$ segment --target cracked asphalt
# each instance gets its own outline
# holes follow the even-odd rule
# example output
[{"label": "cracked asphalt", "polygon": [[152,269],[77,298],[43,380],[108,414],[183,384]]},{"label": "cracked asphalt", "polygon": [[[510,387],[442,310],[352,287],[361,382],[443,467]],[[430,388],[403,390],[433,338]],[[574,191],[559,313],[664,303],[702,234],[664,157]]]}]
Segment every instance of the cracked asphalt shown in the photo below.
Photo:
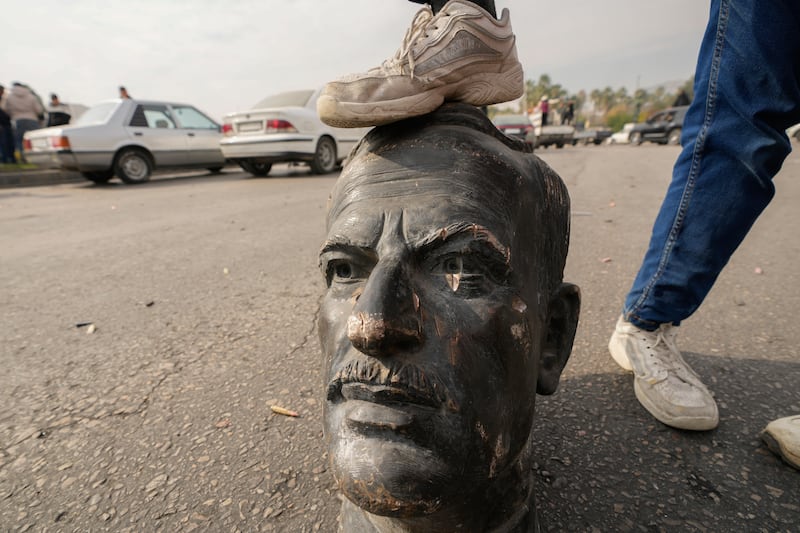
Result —
[{"label": "cracked asphalt", "polygon": [[[322,443],[320,357],[315,326],[323,282],[316,266],[327,196],[337,175],[311,176],[302,168],[279,166],[272,178],[256,179],[231,169],[218,177],[189,173],[162,177],[142,186],[73,184],[0,190],[0,306],[0,531],[336,531],[338,499]],[[792,154],[777,179],[778,195],[721,277],[703,308],[682,327],[679,342],[688,360],[715,391],[721,412],[720,429],[704,433],[677,432],[652,420],[635,401],[630,375],[617,368],[606,352],[607,339],[640,259],[678,149],[647,145],[639,147],[570,147],[539,152],[567,181],[573,201],[572,245],[565,278],[582,286],[583,311],[573,354],[556,395],[538,400],[536,485],[542,522],[546,531],[799,531],[800,473],[779,462],[761,443],[757,434],[770,419],[800,412],[797,311],[800,307],[800,245],[794,232],[800,188],[800,156]],[[273,405],[298,412],[297,418],[272,413]]]}]

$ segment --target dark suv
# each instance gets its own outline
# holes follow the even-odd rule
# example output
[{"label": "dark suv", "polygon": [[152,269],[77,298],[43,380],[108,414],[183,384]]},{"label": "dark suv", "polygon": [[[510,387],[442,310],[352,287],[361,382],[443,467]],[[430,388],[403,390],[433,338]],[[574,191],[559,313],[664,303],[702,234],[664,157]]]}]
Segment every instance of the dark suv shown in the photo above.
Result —
[{"label": "dark suv", "polygon": [[678,145],[680,141],[682,126],[683,122],[688,106],[680,106],[676,107],[671,107],[652,115],[643,123],[637,123],[633,128],[630,133],[629,139],[631,144],[638,145],[645,141],[647,141],[663,144]]}]

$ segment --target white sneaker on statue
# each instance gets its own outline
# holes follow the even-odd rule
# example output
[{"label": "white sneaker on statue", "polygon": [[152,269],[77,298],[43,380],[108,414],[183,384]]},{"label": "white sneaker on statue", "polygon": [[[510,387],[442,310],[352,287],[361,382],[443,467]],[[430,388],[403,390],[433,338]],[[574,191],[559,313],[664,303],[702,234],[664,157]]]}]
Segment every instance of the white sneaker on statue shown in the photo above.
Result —
[{"label": "white sneaker on statue", "polygon": [[641,329],[620,317],[609,343],[609,350],[614,360],[623,368],[634,372],[634,388],[636,396],[643,407],[661,422],[675,428],[691,430],[709,430],[717,427],[719,420],[718,409],[712,394],[682,357],[676,345],[677,327],[663,323],[657,330],[652,332]]},{"label": "white sneaker on statue", "polygon": [[428,5],[418,12],[399,49],[393,57],[364,73],[353,74],[326,84],[316,104],[322,122],[335,127],[359,127],[381,125],[434,111],[445,101],[456,101],[478,106],[484,106],[514,100],[524,93],[523,70],[518,58],[508,10],[504,8],[499,21],[482,8],[468,1],[451,0],[435,16]]}]

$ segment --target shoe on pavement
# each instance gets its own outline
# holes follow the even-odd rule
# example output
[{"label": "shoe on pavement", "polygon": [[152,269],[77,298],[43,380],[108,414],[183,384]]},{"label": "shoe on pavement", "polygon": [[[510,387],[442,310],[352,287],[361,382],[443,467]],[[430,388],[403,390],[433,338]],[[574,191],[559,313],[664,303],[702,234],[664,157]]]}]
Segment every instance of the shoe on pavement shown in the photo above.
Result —
[{"label": "shoe on pavement", "polygon": [[393,57],[365,73],[354,74],[326,84],[317,101],[318,114],[323,122],[334,127],[360,127],[381,125],[434,111],[445,101],[457,101],[477,106],[484,106],[514,100],[524,93],[523,70],[518,58],[508,10],[504,8],[499,21],[482,8],[466,0],[451,0],[435,16],[428,5],[418,12],[399,49]]},{"label": "shoe on pavement", "polygon": [[635,394],[642,406],[662,423],[676,428],[690,430],[708,430],[716,428],[719,421],[718,408],[712,395],[698,376],[684,360],[676,345],[677,327],[670,324],[662,324],[657,330],[652,332],[641,329],[620,317],[609,343],[609,350],[614,360],[624,369],[633,371]]},{"label": "shoe on pavement", "polygon": [[770,450],[782,458],[787,463],[795,468],[800,469],[800,415],[796,415],[775,420],[769,423],[761,434],[762,439],[766,444]]}]

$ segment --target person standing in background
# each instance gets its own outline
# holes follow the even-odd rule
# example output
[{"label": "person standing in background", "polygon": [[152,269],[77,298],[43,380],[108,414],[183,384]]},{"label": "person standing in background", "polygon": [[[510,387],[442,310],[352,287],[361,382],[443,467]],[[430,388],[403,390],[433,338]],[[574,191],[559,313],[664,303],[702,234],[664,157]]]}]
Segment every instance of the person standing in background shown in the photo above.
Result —
[{"label": "person standing in background", "polygon": [[69,106],[61,102],[56,93],[50,93],[50,102],[47,109],[48,118],[47,123],[48,127],[63,125],[68,124],[71,118],[71,111]]},{"label": "person standing in background", "polygon": [[125,87],[123,86],[119,86],[119,97],[123,99],[130,99],[132,98]]},{"label": "person standing in background", "polygon": [[25,132],[37,129],[41,127],[41,119],[44,115],[44,108],[39,100],[30,88],[19,82],[14,82],[11,90],[5,103],[5,110],[9,115],[14,127],[14,143],[24,162],[23,136]]},{"label": "person standing in background", "polygon": [[539,105],[541,113],[541,125],[545,127],[548,123],[549,105],[548,97],[546,95],[541,97],[540,101],[540,105]]},{"label": "person standing in background", "polygon": [[5,163],[16,163],[15,148],[13,138],[13,130],[10,117],[5,110],[5,87],[0,84],[0,162]]}]

